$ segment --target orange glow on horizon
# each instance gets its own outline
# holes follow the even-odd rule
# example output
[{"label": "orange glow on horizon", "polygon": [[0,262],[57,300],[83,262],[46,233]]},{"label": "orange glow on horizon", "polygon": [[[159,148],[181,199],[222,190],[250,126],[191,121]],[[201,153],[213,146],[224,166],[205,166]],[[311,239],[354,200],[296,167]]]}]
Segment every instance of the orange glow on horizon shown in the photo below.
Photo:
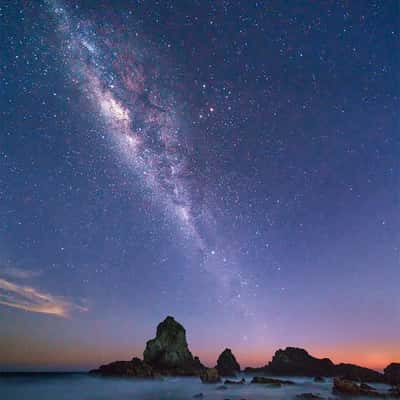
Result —
[{"label": "orange glow on horizon", "polygon": [[[125,346],[112,346],[96,343],[87,344],[79,343],[69,343],[60,348],[59,343],[33,340],[28,337],[21,338],[7,337],[0,344],[0,352],[2,356],[2,366],[10,367],[15,366],[40,369],[41,368],[62,368],[66,370],[94,368],[102,364],[118,360],[129,360],[134,356],[142,358],[143,350],[143,345]],[[311,355],[318,358],[328,357],[335,363],[351,363],[381,371],[392,362],[400,362],[400,347],[395,343],[375,344],[367,343],[365,344],[350,344],[338,345],[334,348],[326,346],[303,346]],[[278,347],[261,349],[248,345],[240,347],[231,347],[242,368],[248,367],[261,367],[269,362]],[[218,356],[223,349],[211,350],[198,350],[195,345],[191,345],[190,349],[193,355],[199,356],[200,360],[207,366],[211,367],[215,365]]]}]

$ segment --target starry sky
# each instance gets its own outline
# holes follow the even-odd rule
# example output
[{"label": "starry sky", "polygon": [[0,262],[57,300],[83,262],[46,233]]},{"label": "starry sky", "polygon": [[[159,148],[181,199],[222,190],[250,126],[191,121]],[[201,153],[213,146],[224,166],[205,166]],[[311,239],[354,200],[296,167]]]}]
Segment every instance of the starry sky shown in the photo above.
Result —
[{"label": "starry sky", "polygon": [[279,347],[300,345],[312,353],[379,369],[400,358],[399,171],[399,10],[397,1],[297,1],[197,0],[190,1],[88,0],[11,0],[0,3],[1,56],[0,91],[0,368],[8,370],[83,369],[142,354],[146,340],[153,337],[157,323],[171,314],[186,327],[190,348],[205,364],[213,365],[221,349],[230,346],[242,365],[264,365]]}]

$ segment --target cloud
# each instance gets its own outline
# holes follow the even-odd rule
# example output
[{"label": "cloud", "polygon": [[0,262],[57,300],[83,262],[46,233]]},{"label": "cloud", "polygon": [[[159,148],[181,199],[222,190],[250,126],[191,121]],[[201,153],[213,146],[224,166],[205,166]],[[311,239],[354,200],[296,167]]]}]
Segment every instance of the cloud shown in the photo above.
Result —
[{"label": "cloud", "polygon": [[31,278],[36,277],[42,274],[42,271],[38,270],[36,271],[25,269],[20,268],[12,266],[1,266],[0,264],[0,275],[4,275],[12,278],[19,279],[27,279]]},{"label": "cloud", "polygon": [[71,312],[76,311],[84,312],[89,310],[87,308],[69,301],[63,298],[44,293],[32,287],[17,284],[4,279],[0,278],[0,304],[19,309],[31,312],[42,313],[66,318],[70,316]]}]

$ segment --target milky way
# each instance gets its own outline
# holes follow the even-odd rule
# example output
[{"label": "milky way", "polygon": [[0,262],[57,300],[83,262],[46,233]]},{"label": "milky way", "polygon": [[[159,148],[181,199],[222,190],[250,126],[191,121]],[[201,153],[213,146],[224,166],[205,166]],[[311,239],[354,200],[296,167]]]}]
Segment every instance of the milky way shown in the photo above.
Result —
[{"label": "milky way", "polygon": [[179,229],[186,238],[190,238],[201,251],[205,250],[205,242],[198,230],[193,208],[199,206],[192,203],[190,191],[185,176],[188,172],[188,163],[185,157],[185,149],[180,138],[182,134],[179,121],[175,111],[175,106],[172,93],[168,93],[168,97],[162,94],[163,88],[156,83],[159,72],[154,65],[147,65],[144,52],[134,49],[135,37],[129,34],[122,41],[115,29],[104,30],[100,34],[96,32],[96,27],[86,21],[74,20],[63,5],[52,2],[52,10],[57,15],[65,46],[64,54],[72,71],[72,75],[107,125],[107,131],[117,146],[119,153],[135,170],[144,185],[148,187],[166,212],[178,225]]},{"label": "milky way", "polygon": [[162,82],[162,64],[154,54],[140,47],[136,35],[131,32],[120,32],[114,27],[100,29],[94,23],[74,18],[64,5],[51,1],[51,10],[57,18],[64,46],[64,55],[72,79],[80,88],[92,105],[94,111],[100,114],[105,125],[104,129],[117,152],[116,156],[132,169],[144,187],[150,190],[150,196],[154,198],[165,214],[176,226],[181,235],[181,245],[189,244],[192,262],[213,278],[218,290],[217,302],[229,305],[248,316],[252,314],[247,296],[255,296],[251,279],[242,271],[232,249],[217,242],[223,242],[215,237],[215,221],[212,210],[200,201],[196,201],[198,184],[193,181],[189,159],[188,138],[177,111],[179,107],[172,91],[165,88]]}]

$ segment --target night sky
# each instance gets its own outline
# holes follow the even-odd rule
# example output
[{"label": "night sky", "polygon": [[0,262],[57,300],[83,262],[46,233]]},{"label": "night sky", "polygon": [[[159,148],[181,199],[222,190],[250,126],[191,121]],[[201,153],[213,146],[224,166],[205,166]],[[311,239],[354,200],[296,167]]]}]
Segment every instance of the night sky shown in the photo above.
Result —
[{"label": "night sky", "polygon": [[1,57],[0,86],[0,369],[85,369],[118,359],[141,356],[146,341],[154,336],[157,323],[171,314],[186,327],[190,348],[205,364],[213,365],[219,352],[230,346],[242,365],[264,365],[278,347],[301,346],[315,355],[379,368],[400,359],[399,170],[399,10],[397,1],[256,1],[242,0],[144,1],[10,0],[0,2]]}]

